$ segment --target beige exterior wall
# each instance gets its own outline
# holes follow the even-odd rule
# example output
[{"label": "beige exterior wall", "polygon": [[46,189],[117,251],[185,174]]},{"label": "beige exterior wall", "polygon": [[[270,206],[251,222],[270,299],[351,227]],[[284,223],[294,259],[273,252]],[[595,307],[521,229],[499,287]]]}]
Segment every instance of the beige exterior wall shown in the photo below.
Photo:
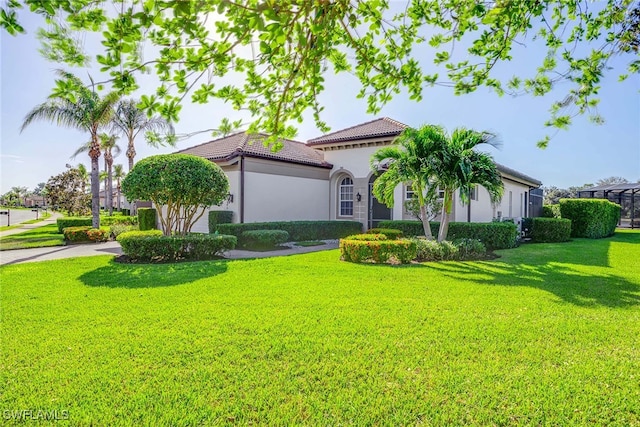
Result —
[{"label": "beige exterior wall", "polygon": [[[522,183],[516,182],[503,178],[504,192],[502,200],[496,205],[492,205],[490,199],[488,191],[483,187],[478,187],[478,200],[472,200],[470,204],[471,222],[490,222],[494,218],[498,216],[499,211],[502,217],[511,217],[513,218],[525,216],[525,208],[524,204],[525,194],[529,192],[530,186]],[[461,203],[458,193],[456,191],[455,212],[454,221],[461,222],[467,222],[469,214],[469,206]]]},{"label": "beige exterior wall", "polygon": [[240,173],[238,168],[234,165],[232,166],[223,166],[222,168],[229,180],[230,189],[229,192],[233,197],[233,202],[225,201],[219,206],[212,206],[205,210],[205,212],[201,218],[196,222],[192,228],[192,232],[209,233],[208,224],[208,212],[211,210],[226,210],[233,211],[233,222],[238,222],[239,216],[239,194],[238,190]]}]

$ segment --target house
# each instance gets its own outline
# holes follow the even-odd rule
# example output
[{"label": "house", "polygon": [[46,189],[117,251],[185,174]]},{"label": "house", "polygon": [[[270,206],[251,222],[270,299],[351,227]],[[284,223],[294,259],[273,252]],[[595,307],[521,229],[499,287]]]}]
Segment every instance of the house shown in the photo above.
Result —
[{"label": "house", "polygon": [[[385,117],[327,134],[310,140],[306,143],[282,139],[283,148],[276,152],[262,143],[268,136],[263,134],[250,135],[240,132],[179,151],[179,153],[196,155],[211,160],[220,166],[230,179],[230,193],[225,203],[210,209],[234,211],[233,222],[250,222],[304,220],[357,220],[369,229],[385,219],[415,219],[405,208],[405,202],[413,196],[410,185],[399,185],[395,191],[395,206],[389,209],[373,197],[371,191],[377,172],[370,169],[371,155],[380,148],[391,143],[408,126]],[[541,181],[499,164],[505,188],[503,200],[495,206],[490,203],[488,192],[482,187],[476,188],[469,205],[462,205],[457,194],[451,217],[452,221],[487,222],[496,217],[512,217],[535,216],[531,208],[539,202],[541,210]],[[207,214],[194,225],[193,231],[208,232]]]}]

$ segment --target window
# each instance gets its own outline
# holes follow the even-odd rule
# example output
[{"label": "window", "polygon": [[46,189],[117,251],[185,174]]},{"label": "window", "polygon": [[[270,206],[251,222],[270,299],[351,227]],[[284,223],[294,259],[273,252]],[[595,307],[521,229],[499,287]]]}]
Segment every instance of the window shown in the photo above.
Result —
[{"label": "window", "polygon": [[347,177],[340,182],[339,189],[339,212],[340,216],[353,216],[353,182],[351,178]]},{"label": "window", "polygon": [[469,200],[478,201],[478,186],[476,184],[471,190]]},{"label": "window", "polygon": [[417,197],[413,189],[411,184],[407,184],[405,187],[405,200],[410,200],[414,198],[415,197]]}]

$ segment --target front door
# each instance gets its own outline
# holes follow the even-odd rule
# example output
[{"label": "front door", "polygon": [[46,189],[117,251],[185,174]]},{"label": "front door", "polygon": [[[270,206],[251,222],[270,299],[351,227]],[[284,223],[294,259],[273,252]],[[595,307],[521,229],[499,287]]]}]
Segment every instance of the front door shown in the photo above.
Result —
[{"label": "front door", "polygon": [[392,210],[382,203],[377,200],[373,194],[373,184],[377,176],[373,174],[369,181],[369,199],[368,222],[368,228],[373,228],[378,227],[379,222],[385,220],[390,220],[392,217]]}]

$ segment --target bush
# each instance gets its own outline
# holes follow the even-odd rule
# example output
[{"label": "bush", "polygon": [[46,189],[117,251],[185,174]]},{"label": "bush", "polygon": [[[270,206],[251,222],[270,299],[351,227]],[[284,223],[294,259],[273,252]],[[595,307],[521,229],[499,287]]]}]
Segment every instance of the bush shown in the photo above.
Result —
[{"label": "bush", "polygon": [[229,211],[225,210],[217,211],[213,210],[208,212],[208,225],[210,234],[216,231],[218,224],[225,224],[232,223],[233,215],[233,211]]},{"label": "bush", "polygon": [[[424,231],[423,226],[421,221],[415,220],[385,220],[379,222],[379,227],[385,229],[390,229],[399,230],[404,234],[402,235],[410,237],[417,236],[424,236]],[[439,230],[440,222],[430,222],[430,228],[433,235],[437,236]]]},{"label": "bush", "polygon": [[395,229],[376,228],[372,228],[367,231],[368,234],[382,234],[386,236],[389,240],[395,240],[401,237],[402,237],[403,233],[401,230]]},{"label": "bush", "polygon": [[186,235],[164,236],[160,230],[149,230],[147,231],[135,231],[123,233],[117,239],[121,246],[124,254],[130,257],[132,261],[143,261],[158,262],[184,260],[202,260],[211,259],[221,256],[224,251],[234,249],[237,243],[236,236],[192,233]]},{"label": "bush", "polygon": [[480,240],[474,239],[467,239],[465,238],[456,240],[452,243],[458,248],[458,259],[463,260],[472,260],[481,259],[485,257],[487,251],[485,246]]},{"label": "bush", "polygon": [[143,231],[152,230],[157,228],[157,212],[155,208],[138,208],[138,218],[139,230]]},{"label": "bush", "polygon": [[553,205],[543,205],[542,213],[542,217],[549,218],[559,218],[561,217],[560,208],[559,204],[555,204]]},{"label": "bush", "polygon": [[571,220],[559,218],[541,218],[533,218],[533,228],[531,233],[532,241],[538,243],[566,242],[570,239],[572,224]]},{"label": "bush", "polygon": [[374,241],[345,239],[341,239],[340,244],[341,260],[358,263],[369,261],[375,263],[385,263],[391,261],[399,262],[404,264],[412,261],[416,256],[416,242],[411,240],[382,240]]},{"label": "bush", "polygon": [[126,208],[123,208],[120,210],[123,215],[126,216],[130,216],[131,214],[130,209]]},{"label": "bush", "polygon": [[571,237],[603,238],[613,235],[620,217],[620,205],[616,204],[604,199],[560,199],[560,207],[561,217],[567,219],[571,219]]},{"label": "bush", "polygon": [[239,240],[240,246],[244,247],[267,248],[272,248],[289,240],[289,232],[282,230],[250,230],[242,233],[242,234]]},{"label": "bush", "polygon": [[90,226],[78,226],[76,227],[68,227],[64,228],[63,232],[65,240],[75,243],[86,242],[103,242],[108,240],[110,234],[108,228],[95,229]]},{"label": "bush", "polygon": [[373,241],[390,240],[386,235],[382,234],[356,234],[358,235],[353,235],[346,237],[345,236],[345,240],[350,240],[369,241]]},{"label": "bush", "polygon": [[[450,241],[465,238],[481,240],[488,250],[514,248],[517,244],[517,226],[511,221],[506,222],[477,223],[459,222],[453,222],[449,224],[449,229],[446,238]],[[405,236],[424,236],[422,224],[420,221],[380,221],[380,228],[389,228],[401,230]],[[433,236],[437,236],[439,227],[439,222],[429,222]]]},{"label": "bush", "polygon": [[453,243],[448,241],[438,242],[434,240],[420,239],[414,239],[417,248],[416,257],[418,261],[430,261],[453,260],[458,259],[458,248]]},{"label": "bush", "polygon": [[58,233],[63,233],[64,228],[73,227],[92,226],[92,217],[64,217],[62,218],[58,218],[57,221]]},{"label": "bush", "polygon": [[131,231],[138,230],[138,226],[136,225],[116,224],[109,226],[111,237],[116,238],[122,233]]},{"label": "bush", "polygon": [[243,232],[251,230],[283,230],[288,232],[292,241],[318,240],[336,239],[362,232],[362,223],[355,221],[284,221],[282,222],[244,223],[240,224],[218,224],[217,231],[221,234],[233,235],[237,237],[241,236]]},{"label": "bush", "polygon": [[103,225],[109,226],[114,225],[138,225],[138,218],[129,216],[119,215],[113,216],[109,216],[101,217],[100,221],[102,226]]}]

